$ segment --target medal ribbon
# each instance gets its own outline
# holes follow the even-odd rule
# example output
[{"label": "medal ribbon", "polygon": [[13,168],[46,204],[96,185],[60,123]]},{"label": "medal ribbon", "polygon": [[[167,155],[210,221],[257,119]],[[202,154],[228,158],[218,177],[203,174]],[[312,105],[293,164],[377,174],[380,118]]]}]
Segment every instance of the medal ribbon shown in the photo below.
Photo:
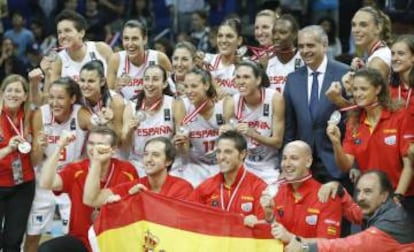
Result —
[{"label": "medal ribbon", "polygon": [[[411,97],[412,90],[411,86],[408,91],[408,93],[405,106],[407,108],[409,104],[410,97]],[[402,100],[402,98],[401,93],[402,93],[401,89],[401,85],[399,85],[398,94],[398,99],[401,100]]]},{"label": "medal ribbon", "polygon": [[[243,117],[243,110],[245,106],[245,99],[241,97],[240,97],[237,108],[235,118],[240,122],[244,120],[246,118],[255,112],[255,110],[250,113],[247,115]],[[265,90],[266,89],[262,88],[260,94],[261,104],[263,104],[265,97]]]},{"label": "medal ribbon", "polygon": [[103,188],[107,188],[109,186],[110,182],[112,179],[114,172],[115,167],[114,169],[114,163],[112,163],[111,169],[108,176],[107,177],[105,184]]},{"label": "medal ribbon", "polygon": [[13,129],[15,133],[19,136],[24,140],[26,141],[23,134],[24,133],[23,126],[23,120],[24,119],[20,118],[20,132],[19,130],[10,117],[6,114],[6,117]]},{"label": "medal ribbon", "polygon": [[370,56],[376,51],[381,48],[385,47],[386,46],[383,41],[379,40],[380,41],[377,41],[369,51],[368,55]]},{"label": "medal ribbon", "polygon": [[299,183],[309,180],[311,177],[312,179],[312,174],[309,174],[292,180],[288,180],[285,178],[280,179],[275,183],[278,183],[280,185],[288,184]]},{"label": "medal ribbon", "polygon": [[148,107],[145,105],[145,101],[142,102],[141,106],[141,110],[148,111],[153,111],[162,101],[162,97],[158,99],[152,106]]},{"label": "medal ribbon", "polygon": [[224,188],[224,183],[221,183],[220,192],[221,208],[226,211],[228,212],[239,189],[244,179],[246,174],[246,170],[244,170],[241,178],[236,186],[235,190],[233,192],[230,197],[229,203],[228,204],[226,208],[224,205],[224,195],[223,190],[224,192],[223,186]]},{"label": "medal ribbon", "polygon": [[[352,105],[350,106],[349,106],[339,109],[340,112],[344,112],[356,109],[357,108],[364,108],[358,105]],[[377,106],[378,106],[379,103],[377,102],[375,102],[370,104],[365,107],[367,109],[371,109]]]},{"label": "medal ribbon", "polygon": [[[128,55],[125,55],[125,65],[124,72],[125,74],[129,74],[130,68],[130,63]],[[142,71],[144,70],[147,63],[147,52],[144,52],[144,61],[142,65],[142,69],[140,69],[140,71],[135,75],[137,76],[141,75]]]},{"label": "medal ribbon", "polygon": [[201,105],[196,108],[190,113],[185,116],[182,122],[182,125],[185,125],[189,123],[200,111],[206,107],[209,101],[209,99],[206,99]]},{"label": "medal ribbon", "polygon": [[280,54],[286,53],[290,53],[295,51],[297,49],[292,49],[281,51],[276,50],[276,46],[259,47],[247,46],[248,49],[252,51],[253,55],[250,59],[254,61],[256,61],[260,58],[266,54],[271,58],[272,57],[278,53],[282,53]]}]

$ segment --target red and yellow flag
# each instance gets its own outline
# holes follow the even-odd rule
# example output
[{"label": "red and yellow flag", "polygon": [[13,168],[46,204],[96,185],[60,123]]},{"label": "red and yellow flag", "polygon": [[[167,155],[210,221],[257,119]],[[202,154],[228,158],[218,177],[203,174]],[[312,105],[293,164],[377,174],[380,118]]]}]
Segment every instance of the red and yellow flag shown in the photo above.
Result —
[{"label": "red and yellow flag", "polygon": [[163,251],[167,252],[176,251],[181,252],[192,251],[247,251],[251,252],[256,251],[271,252],[283,251],[283,245],[277,240],[271,237],[269,225],[261,225],[253,229],[243,226],[243,216],[225,212],[205,206],[184,201],[169,198],[149,192],[142,192],[136,195],[131,196],[117,203],[107,205],[101,209],[101,213],[94,225],[94,230],[97,236],[96,242],[101,252],[126,251]]}]

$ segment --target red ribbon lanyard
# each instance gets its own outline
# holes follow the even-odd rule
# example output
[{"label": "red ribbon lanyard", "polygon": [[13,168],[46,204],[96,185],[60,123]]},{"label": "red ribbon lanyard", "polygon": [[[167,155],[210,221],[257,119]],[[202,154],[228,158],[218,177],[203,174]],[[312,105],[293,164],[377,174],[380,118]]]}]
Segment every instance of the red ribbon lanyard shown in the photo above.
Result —
[{"label": "red ribbon lanyard", "polygon": [[[245,99],[241,97],[240,97],[237,108],[236,115],[235,114],[236,119],[240,122],[242,121],[249,116],[255,112],[256,111],[253,111],[247,115],[243,117],[243,110],[245,106]],[[260,94],[261,104],[263,104],[265,97],[265,90],[266,89],[262,88]]]},{"label": "red ribbon lanyard", "polygon": [[223,194],[224,188],[223,190],[224,185],[222,182],[220,189],[220,193],[221,207],[223,210],[228,212],[229,211],[235,197],[236,196],[239,189],[244,179],[246,174],[246,170],[244,170],[241,178],[236,186],[235,190],[233,192],[230,197],[229,203],[228,204],[226,208],[224,205],[224,192]]},{"label": "red ribbon lanyard", "polygon": [[145,105],[145,101],[142,102],[141,106],[141,110],[148,111],[153,111],[162,101],[162,97],[158,99],[152,106],[148,107]]},{"label": "red ribbon lanyard", "polygon": [[10,117],[6,114],[6,117],[13,129],[15,133],[19,136],[24,140],[25,140],[24,135],[23,124],[23,120],[24,119],[20,118],[20,132],[19,130]]},{"label": "red ribbon lanyard", "polygon": [[[124,70],[126,74],[129,74],[130,68],[130,62],[127,54],[125,54],[125,66]],[[144,70],[147,63],[147,52],[144,52],[144,61],[142,65],[143,66],[141,70],[134,76],[138,76],[141,75],[142,71]]]},{"label": "red ribbon lanyard", "polygon": [[206,107],[209,101],[209,99],[208,99],[201,104],[201,105],[196,108],[190,113],[185,116],[182,122],[182,125],[185,125],[189,123],[200,111]]}]

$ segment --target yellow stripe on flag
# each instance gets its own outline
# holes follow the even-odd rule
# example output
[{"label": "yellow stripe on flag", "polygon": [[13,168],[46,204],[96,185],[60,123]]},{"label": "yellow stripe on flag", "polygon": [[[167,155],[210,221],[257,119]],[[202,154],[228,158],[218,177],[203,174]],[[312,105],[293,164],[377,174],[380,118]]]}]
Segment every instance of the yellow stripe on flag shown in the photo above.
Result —
[{"label": "yellow stripe on flag", "polygon": [[103,207],[94,227],[100,252],[125,251],[163,251],[167,252],[174,251],[180,252],[207,251],[218,251],[222,252],[243,251],[256,252],[254,251],[273,252],[283,251],[283,245],[271,236],[269,224],[258,225],[253,229],[248,228],[243,225],[243,216],[226,212],[195,203],[172,199],[156,194],[148,192],[142,192],[136,195],[128,197],[114,204],[110,204]]},{"label": "yellow stripe on flag", "polygon": [[104,232],[98,236],[98,242],[101,252],[124,251],[144,251],[144,246],[150,247],[153,244],[152,251],[178,251],[182,252],[189,251],[204,251],[208,252],[215,251],[248,251],[267,252],[271,251],[275,252],[279,251],[283,251],[283,246],[278,240],[230,237],[215,236],[196,233],[160,225],[146,221],[142,221],[117,229]]}]

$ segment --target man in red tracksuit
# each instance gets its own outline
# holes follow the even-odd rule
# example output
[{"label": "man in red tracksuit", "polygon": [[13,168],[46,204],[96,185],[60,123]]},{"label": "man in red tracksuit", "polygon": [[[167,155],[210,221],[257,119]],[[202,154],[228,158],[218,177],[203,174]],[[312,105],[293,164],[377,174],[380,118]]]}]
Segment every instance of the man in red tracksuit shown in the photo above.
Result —
[{"label": "man in red tracksuit", "polygon": [[315,251],[324,252],[333,251],[337,252],[346,251],[393,251],[414,252],[414,227],[403,207],[397,204],[392,200],[393,192],[392,184],[384,172],[376,170],[371,170],[362,175],[356,185],[357,201],[364,215],[364,220],[363,231],[345,238],[335,239],[319,239],[310,243],[304,242],[299,239],[292,239],[285,251],[292,252]]}]

